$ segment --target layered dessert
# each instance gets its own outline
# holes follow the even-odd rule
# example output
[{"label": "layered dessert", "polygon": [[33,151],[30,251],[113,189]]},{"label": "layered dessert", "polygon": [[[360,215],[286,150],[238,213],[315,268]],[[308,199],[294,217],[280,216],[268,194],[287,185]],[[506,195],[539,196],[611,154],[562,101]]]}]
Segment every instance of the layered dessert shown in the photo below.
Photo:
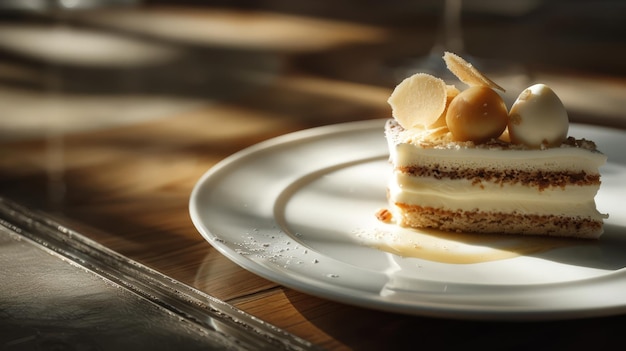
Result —
[{"label": "layered dessert", "polygon": [[389,99],[394,117],[386,122],[385,133],[389,147],[392,173],[388,183],[389,212],[381,215],[381,219],[394,221],[402,226],[460,232],[518,234],[589,238],[597,238],[602,234],[605,215],[598,212],[594,198],[600,186],[599,167],[606,162],[606,156],[600,152],[593,141],[568,137],[569,123],[566,109],[552,89],[542,84],[533,85],[522,92],[509,110],[496,90],[504,90],[456,54],[446,53],[444,59],[448,67],[467,87],[462,90],[428,74],[419,73],[407,78],[396,87]]}]

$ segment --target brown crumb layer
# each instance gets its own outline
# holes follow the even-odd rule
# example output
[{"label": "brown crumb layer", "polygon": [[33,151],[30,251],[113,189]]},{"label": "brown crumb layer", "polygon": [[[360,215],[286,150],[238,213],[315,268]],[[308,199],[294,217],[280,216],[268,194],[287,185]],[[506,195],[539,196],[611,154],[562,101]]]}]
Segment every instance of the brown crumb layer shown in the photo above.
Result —
[{"label": "brown crumb layer", "polygon": [[[460,141],[447,141],[442,143],[441,141],[433,141],[429,142],[425,141],[420,141],[419,146],[423,148],[438,148],[443,147],[447,148],[454,147],[492,149],[508,150],[509,149],[526,150],[530,148],[522,144],[513,144],[507,141],[499,139],[493,139],[481,144],[476,144],[471,141],[462,142]],[[391,118],[386,121],[385,128],[385,133],[388,139],[397,144],[402,143],[401,138],[401,134],[406,130],[393,118]],[[565,140],[564,140],[561,146],[579,148],[588,150],[594,152],[598,151],[595,142],[585,139],[578,139],[570,136]]]},{"label": "brown crumb layer", "polygon": [[417,228],[432,228],[446,231],[483,233],[506,234],[538,235],[597,239],[603,232],[603,222],[585,218],[544,215],[512,214],[482,212],[478,211],[452,211],[419,206],[395,203],[399,210],[400,218],[396,218],[400,225]]},{"label": "brown crumb layer", "polygon": [[466,179],[476,182],[492,182],[500,185],[511,184],[521,184],[527,186],[536,187],[540,190],[551,187],[559,187],[563,188],[570,185],[577,185],[581,186],[590,185],[600,185],[600,174],[589,174],[583,171],[579,172],[550,172],[538,171],[528,172],[511,169],[504,172],[500,172],[484,169],[451,169],[435,165],[434,167],[411,166],[402,167],[398,167],[397,171],[413,176],[428,177],[432,177],[436,179]]}]

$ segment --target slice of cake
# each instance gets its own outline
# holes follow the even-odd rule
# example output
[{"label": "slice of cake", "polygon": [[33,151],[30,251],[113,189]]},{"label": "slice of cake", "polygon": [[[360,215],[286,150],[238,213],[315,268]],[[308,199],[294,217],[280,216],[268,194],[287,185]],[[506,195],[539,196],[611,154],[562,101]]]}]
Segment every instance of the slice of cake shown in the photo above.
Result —
[{"label": "slice of cake", "polygon": [[598,238],[602,232],[604,215],[597,211],[594,198],[600,186],[599,167],[606,162],[606,156],[599,152],[593,142],[567,136],[569,126],[566,111],[557,95],[545,85],[537,84],[523,91],[509,111],[495,89],[502,89],[457,55],[447,53],[444,57],[450,70],[470,87],[462,91],[430,75],[416,74],[398,85],[389,99],[394,118],[386,123],[385,132],[389,147],[392,172],[388,185],[388,198],[393,219],[400,225],[417,228],[432,228],[446,231],[540,235],[587,238]]}]

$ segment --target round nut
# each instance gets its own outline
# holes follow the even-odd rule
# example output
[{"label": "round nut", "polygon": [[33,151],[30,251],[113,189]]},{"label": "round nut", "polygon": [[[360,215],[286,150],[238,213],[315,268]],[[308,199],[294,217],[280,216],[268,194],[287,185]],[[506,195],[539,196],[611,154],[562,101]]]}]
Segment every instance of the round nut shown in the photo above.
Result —
[{"label": "round nut", "polygon": [[504,101],[499,94],[490,88],[483,86],[473,86],[463,91],[452,100],[448,108],[446,116],[446,121],[448,128],[456,140],[461,141],[472,141],[476,143],[482,143],[494,138],[498,138],[507,127],[508,119],[508,112]]}]

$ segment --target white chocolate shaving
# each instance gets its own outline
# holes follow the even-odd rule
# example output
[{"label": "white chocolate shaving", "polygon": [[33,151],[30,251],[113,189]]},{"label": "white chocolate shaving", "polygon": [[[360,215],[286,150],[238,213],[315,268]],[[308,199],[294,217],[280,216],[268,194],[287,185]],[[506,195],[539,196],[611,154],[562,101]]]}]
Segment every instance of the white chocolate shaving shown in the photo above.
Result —
[{"label": "white chocolate shaving", "polygon": [[394,117],[402,127],[406,129],[419,128],[425,128],[436,122],[445,109],[447,100],[447,88],[444,81],[431,75],[423,73],[417,73],[405,79],[399,84],[395,88],[388,100],[388,102],[392,109],[392,113]]},{"label": "white chocolate shaving", "polygon": [[478,70],[471,64],[459,56],[449,52],[445,52],[443,58],[446,63],[448,69],[462,82],[470,86],[486,86],[490,88],[499,90],[503,92],[506,90],[501,87]]}]

